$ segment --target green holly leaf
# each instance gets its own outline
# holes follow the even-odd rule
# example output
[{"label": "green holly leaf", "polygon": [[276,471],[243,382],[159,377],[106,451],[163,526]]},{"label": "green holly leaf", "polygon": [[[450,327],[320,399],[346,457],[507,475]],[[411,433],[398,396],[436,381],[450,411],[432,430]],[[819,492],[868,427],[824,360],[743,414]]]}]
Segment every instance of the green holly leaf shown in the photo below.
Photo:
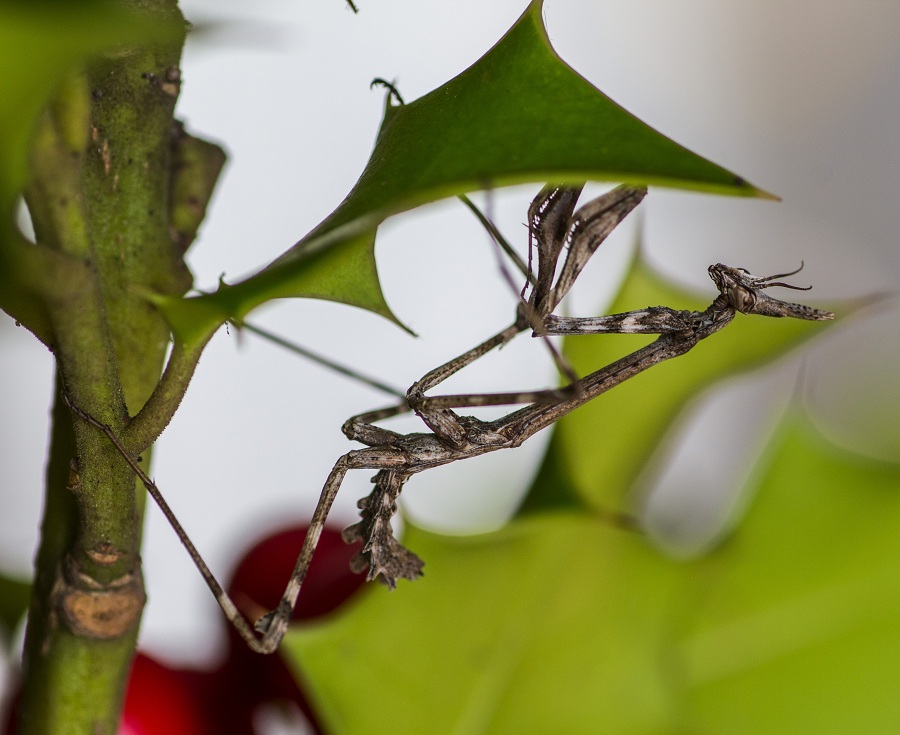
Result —
[{"label": "green holly leaf", "polygon": [[669,591],[677,579],[667,573],[676,563],[662,559],[637,535],[585,515],[549,514],[518,521],[495,533],[469,537],[446,537],[411,528],[403,542],[427,560],[426,577],[391,593],[378,587],[333,622],[293,630],[284,643],[284,650],[332,733],[421,733],[425,732],[498,733],[594,732],[602,722],[604,731],[626,734],[667,733],[673,702],[663,669],[659,668],[658,648]]},{"label": "green holly leaf", "polygon": [[379,587],[329,621],[291,631],[284,651],[332,733],[433,731],[511,733],[603,731],[619,733],[754,733],[891,732],[900,715],[894,684],[900,673],[900,573],[895,562],[900,549],[900,465],[866,460],[829,444],[796,409],[789,413],[771,439],[766,461],[745,488],[755,499],[742,525],[704,559],[678,563],[655,550],[640,534],[618,528],[591,513],[541,513],[518,520],[498,532],[469,537],[443,537],[412,528],[404,542],[427,560],[426,577],[391,594]]},{"label": "green holly leaf", "polygon": [[330,299],[358,306],[392,318],[377,281],[373,250],[376,227],[389,216],[435,200],[478,189],[530,182],[574,183],[590,179],[647,183],[743,196],[769,196],[740,177],[678,145],[622,109],[564,63],[553,50],[542,22],[542,1],[534,0],[510,31],[474,65],[439,88],[410,104],[395,105],[388,94],[383,122],[370,159],[358,182],[334,213],[276,261],[239,284],[221,285],[217,292],[184,300],[159,298],[157,302],[180,337],[200,339],[227,319],[241,320],[249,311],[270,299],[301,296]]},{"label": "green holly leaf", "polygon": [[751,510],[736,534],[713,554],[692,565],[691,578],[694,615],[689,620],[679,644],[694,732],[737,734],[768,732],[802,733],[891,732],[900,720],[900,709],[894,685],[900,674],[900,572],[896,560],[900,551],[900,465],[863,459],[828,442],[796,411],[787,416],[770,444],[767,466],[757,474]]}]

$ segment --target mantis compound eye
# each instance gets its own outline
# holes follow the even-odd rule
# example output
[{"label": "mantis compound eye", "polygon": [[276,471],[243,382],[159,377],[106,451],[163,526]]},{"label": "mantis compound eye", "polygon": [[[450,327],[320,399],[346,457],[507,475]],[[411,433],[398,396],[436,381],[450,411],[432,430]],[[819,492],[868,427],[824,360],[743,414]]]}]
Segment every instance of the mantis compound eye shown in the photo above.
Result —
[{"label": "mantis compound eye", "polygon": [[724,294],[734,288],[742,281],[741,274],[746,272],[741,269],[728,266],[718,262],[717,264],[709,266],[708,271],[710,277],[713,281],[720,292]]},{"label": "mantis compound eye", "polygon": [[755,291],[746,288],[739,284],[731,284],[727,292],[727,297],[729,301],[736,310],[742,313],[752,313],[757,302],[757,295]]},{"label": "mantis compound eye", "polygon": [[708,271],[711,278],[720,292],[737,308],[737,304],[739,300],[738,292],[747,290],[744,284],[745,279],[741,276],[747,272],[740,269],[727,266],[721,263],[709,266]]}]

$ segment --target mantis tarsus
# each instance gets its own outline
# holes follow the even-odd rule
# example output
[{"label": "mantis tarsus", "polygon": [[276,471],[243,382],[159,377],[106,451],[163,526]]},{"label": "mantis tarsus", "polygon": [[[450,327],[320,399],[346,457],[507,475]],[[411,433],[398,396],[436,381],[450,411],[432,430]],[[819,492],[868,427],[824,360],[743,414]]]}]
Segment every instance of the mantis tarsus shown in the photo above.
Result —
[{"label": "mantis tarsus", "polygon": [[[345,540],[363,542],[353,565],[356,571],[368,570],[368,579],[379,577],[392,588],[400,578],[414,579],[421,574],[423,562],[394,538],[391,523],[400,491],[412,475],[436,467],[520,444],[571,411],[652,366],[686,352],[730,323],[737,313],[816,320],[833,319],[833,313],[776,299],[763,292],[774,286],[805,290],[776,280],[798,272],[756,278],[743,269],[717,264],[707,270],[720,293],[704,311],[686,311],[657,306],[609,316],[578,318],[552,314],[603,240],[640,202],[647,192],[643,187],[621,186],[575,210],[582,187],[546,186],[529,207],[529,233],[537,252],[537,275],[526,272],[528,298],[521,301],[513,324],[465,353],[435,369],[413,384],[401,404],[352,417],[342,426],[346,436],[367,446],[340,456],[326,480],[298,558],[279,605],[250,626],[208,568],[155,485],[109,427],[71,404],[74,413],[108,435],[171,523],[230,621],[254,651],[272,653],[284,636],[303,581],[333,501],[347,472],[354,469],[376,470],[371,494],[359,502],[361,521],[343,531]],[[529,328],[535,336],[616,333],[661,335],[654,342],[560,389],[513,393],[429,396],[425,394],[452,375]],[[431,431],[402,435],[373,423],[408,412],[415,412]],[[491,422],[458,414],[453,408],[529,404]],[[557,264],[568,245],[561,268]]]}]

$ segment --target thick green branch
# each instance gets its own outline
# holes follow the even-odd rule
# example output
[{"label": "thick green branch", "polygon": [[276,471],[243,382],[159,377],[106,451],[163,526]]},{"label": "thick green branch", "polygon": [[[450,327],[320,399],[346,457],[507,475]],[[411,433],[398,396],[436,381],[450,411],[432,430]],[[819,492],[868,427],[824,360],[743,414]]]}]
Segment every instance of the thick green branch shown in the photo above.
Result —
[{"label": "thick green branch", "polygon": [[[78,502],[72,488],[78,476],[71,471],[71,462],[77,451],[70,413],[58,396],[53,411],[51,446],[46,476],[46,496],[26,640],[26,677],[19,709],[19,733],[77,733],[90,732],[115,733],[118,722],[118,709],[137,633],[136,626],[123,636],[103,641],[77,634],[58,622],[57,604],[67,588],[60,585],[60,565],[79,534]],[[101,603],[115,598],[100,595],[94,601]]]},{"label": "thick green branch", "polygon": [[[127,427],[129,411],[138,411],[156,388],[169,339],[167,324],[140,293],[183,294],[192,281],[171,232],[170,211],[172,113],[179,86],[179,42],[131,48],[103,59],[64,86],[37,129],[32,158],[32,178],[27,194],[38,245],[31,255],[55,251],[59,274],[38,281],[35,291],[42,300],[50,330],[48,342],[57,359],[61,387],[72,402],[121,433]],[[54,440],[48,496],[26,644],[25,679],[19,730],[28,733],[88,732],[114,734],[144,600],[139,551],[143,494],[136,491],[134,474],[101,432],[74,417],[58,402],[54,414]],[[181,18],[173,0],[138,3],[150,22],[159,17]],[[182,361],[176,358],[169,383],[188,384]],[[77,287],[70,287],[64,273],[74,274]],[[188,360],[195,365],[200,350]]]}]

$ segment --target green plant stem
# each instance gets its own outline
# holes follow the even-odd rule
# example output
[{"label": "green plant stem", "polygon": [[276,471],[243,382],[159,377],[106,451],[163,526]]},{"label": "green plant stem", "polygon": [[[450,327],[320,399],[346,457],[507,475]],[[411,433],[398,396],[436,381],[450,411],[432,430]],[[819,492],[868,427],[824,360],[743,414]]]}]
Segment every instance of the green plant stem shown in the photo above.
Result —
[{"label": "green plant stem", "polygon": [[[162,396],[148,414],[154,419],[146,450],[174,413],[203,345],[192,345],[188,355],[177,347],[161,389],[156,389],[169,339],[168,326],[141,293],[181,295],[192,283],[170,220],[173,181],[173,111],[180,83],[178,63],[182,38],[178,42],[125,49],[97,61],[87,72],[68,79],[41,120],[34,138],[31,181],[26,192],[39,247],[55,253],[60,273],[41,293],[50,328],[48,342],[57,359],[58,381],[45,510],[26,639],[24,686],[19,715],[20,733],[115,733],[144,601],[139,552],[143,496],[130,469],[100,431],[73,417],[59,397],[63,390],[72,402],[121,433],[154,392]],[[174,0],[122,1],[148,15],[148,19],[181,17]],[[67,274],[79,284],[69,288]]]},{"label": "green plant stem", "polygon": [[128,669],[136,642],[137,627],[120,637],[102,641],[78,635],[59,623],[53,591],[58,581],[60,562],[75,545],[79,530],[78,501],[70,489],[71,472],[70,463],[77,451],[70,413],[59,397],[54,404],[50,453],[46,476],[46,495],[26,639],[25,662],[25,682],[18,712],[18,733],[56,733],[115,732]]},{"label": "green plant stem", "polygon": [[141,410],[129,423],[120,436],[124,446],[134,455],[140,454],[148,449],[155,441],[166,427],[177,409],[186,391],[203,349],[208,342],[208,338],[199,343],[188,346],[180,341],[175,343],[161,379]]}]

